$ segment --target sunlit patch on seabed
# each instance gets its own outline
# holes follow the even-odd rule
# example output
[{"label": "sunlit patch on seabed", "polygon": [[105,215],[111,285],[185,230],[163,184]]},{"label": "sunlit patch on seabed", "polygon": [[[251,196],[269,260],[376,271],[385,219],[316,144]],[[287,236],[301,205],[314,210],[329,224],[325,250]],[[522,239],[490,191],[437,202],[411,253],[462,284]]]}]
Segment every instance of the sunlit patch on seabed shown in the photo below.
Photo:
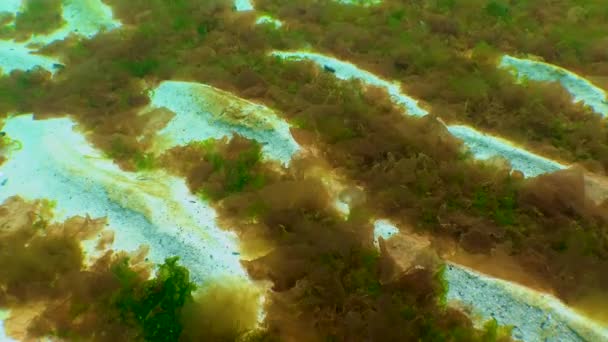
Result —
[{"label": "sunlit patch on seabed", "polygon": [[100,0],[64,0],[63,13],[63,17],[67,24],[61,35],[68,34],[72,32],[76,33],[85,37],[90,38],[96,34],[101,30],[111,30],[121,26],[120,22],[113,19],[111,8],[105,4]]},{"label": "sunlit patch on seabed", "polygon": [[14,13],[18,11],[21,6],[21,4],[22,0],[3,0],[1,1],[0,2],[0,12],[7,12]]},{"label": "sunlit patch on seabed", "polygon": [[513,338],[527,341],[608,341],[608,329],[578,314],[553,296],[535,291],[511,282],[489,277],[459,265],[448,264],[446,271],[446,279],[450,285],[448,291],[448,300],[460,301],[473,309],[473,313],[485,319],[493,317],[501,324],[513,325]]},{"label": "sunlit patch on seabed", "polygon": [[395,103],[404,107],[409,115],[420,116],[428,115],[428,112],[420,107],[415,99],[402,94],[400,86],[398,83],[384,80],[373,74],[363,70],[351,63],[346,62],[324,55],[316,53],[299,51],[292,52],[284,51],[275,51],[271,54],[285,59],[302,60],[310,60],[316,63],[322,67],[332,67],[337,78],[344,80],[348,80],[352,78],[359,79],[368,84],[380,87],[385,88]]},{"label": "sunlit patch on seabed", "polygon": [[8,311],[0,310],[0,341],[5,342],[11,342],[16,341],[7,336],[4,327],[4,321],[9,317],[9,313]]},{"label": "sunlit patch on seabed", "polygon": [[237,11],[250,11],[254,9],[252,2],[252,0],[234,0],[234,7],[236,10]]},{"label": "sunlit patch on seabed", "polygon": [[[448,262],[446,269],[445,278],[449,285],[447,296],[448,303],[452,305],[464,305],[472,310],[473,317],[477,324],[482,324],[490,318],[495,318],[499,324],[513,326],[513,337],[527,341],[603,341],[608,340],[608,329],[578,314],[554,297],[514,283],[486,276],[471,269]],[[376,241],[380,237],[387,239],[399,234],[399,230],[387,220],[377,220],[375,224],[374,236]]]},{"label": "sunlit patch on seabed", "polygon": [[257,141],[263,144],[262,151],[267,158],[281,161],[285,165],[300,148],[290,134],[289,125],[268,108],[237,97],[229,93],[207,85],[184,82],[167,81],[163,83],[151,93],[152,106],[165,107],[177,114],[164,129],[159,132],[159,144],[156,148],[164,149],[178,145],[185,145],[193,141],[198,141],[210,138],[221,138],[236,133]]},{"label": "sunlit patch on seabed", "polygon": [[[65,22],[64,26],[49,35],[37,35],[24,44],[33,43],[38,43],[47,44],[55,40],[60,40],[65,38],[71,33],[90,38],[102,30],[110,30],[119,27],[120,23],[112,18],[112,12],[110,8],[100,0],[64,0],[62,3],[62,15]],[[9,0],[2,0],[3,4],[0,7],[0,12],[4,11],[15,13],[21,9],[21,1]],[[4,1],[9,1],[5,5]]]},{"label": "sunlit patch on seabed", "polygon": [[366,6],[377,5],[382,3],[382,0],[334,0],[334,1],[339,3],[353,5]]},{"label": "sunlit patch on seabed", "polygon": [[390,222],[386,220],[378,220],[374,222],[374,243],[378,248],[379,241],[378,241],[381,236],[384,239],[388,239],[392,236],[399,233],[399,230]]},{"label": "sunlit patch on seabed", "polygon": [[534,177],[542,174],[554,172],[563,169],[567,168],[567,166],[516,147],[508,141],[503,139],[482,133],[470,127],[462,125],[453,125],[447,127],[450,133],[466,142],[466,144],[469,149],[477,159],[484,160],[496,156],[500,156],[508,160],[514,170],[519,170],[527,177]]},{"label": "sunlit patch on seabed", "polygon": [[52,67],[60,61],[44,56],[32,54],[33,50],[29,49],[23,44],[15,43],[11,41],[4,41],[0,40],[0,74],[7,74],[14,70],[30,70],[34,65],[50,71],[53,73],[56,70]]},{"label": "sunlit patch on seabed", "polygon": [[156,263],[162,262],[165,257],[176,255],[181,256],[181,262],[191,270],[194,280],[201,281],[226,275],[247,277],[240,264],[234,236],[220,230],[215,223],[215,213],[207,204],[191,194],[184,181],[160,171],[141,174],[124,172],[94,149],[90,147],[82,136],[72,130],[73,122],[68,119],[57,119],[34,121],[31,115],[13,117],[6,122],[5,130],[8,135],[22,143],[22,149],[14,153],[0,169],[9,180],[0,190],[0,202],[13,195],[19,195],[27,199],[48,198],[57,202],[57,221],[76,215],[107,216],[109,225],[116,233],[114,247],[118,250],[134,251],[139,245],[146,244],[150,246],[150,260]]},{"label": "sunlit patch on seabed", "polygon": [[[509,141],[480,132],[467,126],[455,125],[446,127],[455,136],[464,141],[465,145],[469,148],[476,158],[485,159],[495,156],[501,156],[507,159],[515,169],[522,171],[526,177],[531,177],[565,168],[564,165],[514,146]],[[323,67],[327,66],[333,69],[337,78],[347,80],[353,78],[358,79],[368,84],[385,88],[397,104],[403,106],[408,115],[421,116],[428,114],[426,110],[419,107],[416,100],[401,93],[401,89],[398,83],[391,83],[357,67],[353,64],[345,62],[321,54],[306,52],[286,52],[276,51],[272,53],[282,58],[299,60],[308,59]]]},{"label": "sunlit patch on seabed", "polygon": [[594,85],[589,81],[563,68],[543,62],[527,59],[516,58],[511,56],[505,55],[501,60],[499,66],[503,68],[511,68],[513,72],[518,78],[539,81],[559,81],[565,89],[573,95],[575,102],[582,101],[593,109],[597,113],[603,116],[608,116],[608,99],[606,93],[600,88]]},{"label": "sunlit patch on seabed", "polygon": [[[12,41],[8,41],[0,40],[0,67],[4,73],[8,73],[13,70],[17,69],[22,70],[28,70],[35,66],[39,66],[54,73],[56,70],[54,67],[60,62],[51,58],[33,54],[34,50],[27,47],[28,44],[33,43],[47,44],[53,41],[63,39],[70,34],[76,34],[89,39],[101,30],[110,30],[119,27],[120,23],[112,18],[112,14],[111,9],[100,0],[65,0],[63,6],[63,17],[66,23],[62,28],[48,35],[41,35],[32,37],[29,41],[21,43],[16,43]],[[9,12],[16,13],[21,7],[21,1],[11,0],[0,0],[0,12]]]}]

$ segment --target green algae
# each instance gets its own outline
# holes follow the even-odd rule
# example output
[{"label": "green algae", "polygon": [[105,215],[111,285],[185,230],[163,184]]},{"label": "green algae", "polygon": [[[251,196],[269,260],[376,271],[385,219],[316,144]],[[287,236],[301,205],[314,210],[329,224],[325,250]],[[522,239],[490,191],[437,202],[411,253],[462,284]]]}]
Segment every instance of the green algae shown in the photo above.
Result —
[{"label": "green algae", "polygon": [[382,288],[381,284],[378,278],[377,270],[377,266],[380,256],[380,254],[374,251],[357,251],[353,257],[355,258],[353,270],[348,274],[345,280],[345,290],[348,291],[360,292],[370,296],[373,298],[380,295]]},{"label": "green algae", "polygon": [[106,154],[107,157],[116,161],[127,163],[129,169],[131,166],[134,170],[139,171],[152,170],[156,165],[156,158],[153,153],[141,151],[139,147],[130,143],[129,139],[125,139],[119,136],[111,140],[110,150]]},{"label": "green algae", "polygon": [[499,194],[492,193],[491,190],[486,187],[479,187],[474,193],[472,203],[473,208],[479,211],[481,215],[491,218],[500,225],[507,226],[516,224],[517,212],[517,190],[511,186],[511,180],[509,179],[505,190]]},{"label": "green algae", "polygon": [[132,322],[140,327],[144,341],[177,341],[181,335],[183,329],[180,319],[182,309],[187,302],[193,301],[192,294],[196,287],[189,279],[189,273],[187,269],[177,264],[178,257],[167,258],[164,264],[160,265],[155,278],[146,281],[141,284],[136,284],[137,274],[129,268],[127,261],[121,262],[114,266],[113,272],[121,282],[121,288],[114,296],[114,302],[124,323]]},{"label": "green algae", "polygon": [[507,21],[511,19],[511,13],[510,9],[508,5],[501,1],[489,1],[485,7],[485,10],[487,14],[500,20]]},{"label": "green algae", "polygon": [[142,78],[148,75],[153,74],[155,70],[159,68],[159,62],[152,58],[141,60],[128,60],[119,63],[121,67],[128,71],[130,75],[135,77]]},{"label": "green algae", "polygon": [[[247,140],[239,136],[227,143],[226,139],[219,140],[213,139],[191,143],[184,148],[178,147],[170,150],[160,157],[161,163],[178,172],[188,176],[188,171],[183,168],[181,159],[190,159],[191,163],[198,162],[203,164],[199,166],[200,172],[192,177],[202,178],[189,183],[206,184],[196,191],[204,198],[216,201],[234,194],[248,190],[261,188],[265,183],[264,174],[260,172],[259,167],[262,156],[259,142]],[[252,215],[259,210],[255,205],[252,209]]]},{"label": "green algae", "polygon": [[[33,310],[34,315],[22,325],[9,327],[22,335],[12,337],[26,340],[50,337],[72,340],[105,341],[194,341],[215,339],[216,335],[210,331],[201,331],[199,325],[224,325],[222,332],[240,341],[256,340],[252,336],[264,336],[264,330],[256,327],[258,295],[247,287],[238,290],[249,295],[240,296],[237,307],[226,301],[241,284],[228,278],[220,283],[208,282],[199,287],[190,280],[189,271],[178,263],[178,257],[167,258],[164,263],[159,265],[154,276],[150,277],[152,265],[143,262],[145,255],[137,252],[131,255],[107,250],[89,264],[85,264],[81,242],[94,239],[106,226],[105,220],[80,217],[72,217],[61,223],[51,222],[53,214],[52,205],[49,201],[37,201],[29,202],[13,197],[4,202],[0,208],[3,229],[0,233],[0,275],[0,308],[11,310],[15,317]],[[186,331],[197,331],[197,338],[191,339]],[[210,310],[192,310],[201,306],[209,306]],[[208,296],[200,293],[212,289]]]},{"label": "green algae", "polygon": [[153,169],[156,165],[156,158],[154,154],[152,153],[136,153],[133,158],[134,158],[135,168],[139,171],[145,170],[149,170]]}]

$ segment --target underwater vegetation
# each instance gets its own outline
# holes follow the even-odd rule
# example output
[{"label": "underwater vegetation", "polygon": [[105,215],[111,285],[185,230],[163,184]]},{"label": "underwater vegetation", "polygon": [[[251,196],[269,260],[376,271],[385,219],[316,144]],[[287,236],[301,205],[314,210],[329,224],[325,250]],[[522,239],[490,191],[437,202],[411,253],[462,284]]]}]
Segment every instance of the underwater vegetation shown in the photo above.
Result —
[{"label": "underwater vegetation", "polygon": [[[102,243],[97,246],[101,255],[88,265],[84,259],[85,255],[80,243],[85,240],[95,239],[105,227],[105,220],[86,217],[73,217],[61,223],[52,223],[52,203],[37,200],[30,203],[14,196],[0,206],[2,231],[0,237],[0,253],[1,277],[0,308],[13,310],[28,318],[29,323],[7,321],[7,329],[16,336],[27,340],[47,336],[66,340],[111,341],[177,341],[190,334],[207,340],[219,340],[227,337],[231,340],[237,340],[246,334],[262,334],[262,331],[253,331],[256,320],[255,303],[258,295],[239,288],[237,284],[207,284],[197,290],[197,286],[190,281],[188,270],[178,264],[178,257],[169,258],[154,271],[151,264],[145,262],[146,248],[130,254],[105,249]],[[241,326],[225,326],[219,329],[200,332],[200,324],[210,325],[213,318],[208,311],[240,322]],[[238,305],[227,300],[228,294],[236,290],[242,291]]]},{"label": "underwater vegetation", "polygon": [[[472,254],[490,255],[496,249],[503,250],[567,303],[608,288],[608,202],[596,203],[586,195],[582,169],[602,173],[608,169],[608,127],[604,118],[577,102],[558,84],[529,81],[518,83],[512,74],[495,66],[501,53],[532,54],[589,76],[608,76],[607,46],[599,33],[608,31],[608,13],[599,1],[473,1],[384,2],[363,8],[330,1],[256,0],[256,8],[287,23],[281,28],[256,22],[256,12],[235,13],[229,0],[104,0],[124,26],[83,40],[74,35],[41,48],[37,53],[57,57],[64,66],[53,75],[41,67],[0,76],[0,115],[34,112],[36,120],[71,115],[86,138],[126,171],[163,170],[186,179],[189,189],[216,208],[221,226],[237,234],[244,255],[243,264],[252,280],[271,283],[264,302],[265,318],[257,329],[257,296],[232,284],[195,284],[175,257],[154,268],[145,262],[145,255],[101,250],[101,256],[87,265],[80,242],[92,239],[104,229],[103,220],[79,217],[52,224],[49,203],[12,198],[0,207],[0,307],[11,309],[16,317],[34,317],[28,326],[8,325],[12,335],[33,338],[45,336],[76,340],[153,341],[276,341],[509,341],[510,331],[493,320],[477,328],[466,313],[446,305],[441,258],[422,268],[398,269],[389,252],[373,247],[373,220],[382,217],[397,223],[404,234],[414,231],[430,238],[438,255],[445,240]],[[162,151],[153,150],[154,137],[175,115],[165,108],[148,110],[150,91],[167,79],[208,84],[270,107],[291,125],[293,138],[310,153],[297,154],[287,167],[263,158],[261,144],[240,136],[196,142]],[[466,123],[517,141],[533,150],[566,162],[579,162],[581,167],[527,179],[507,165],[474,160],[459,141],[439,122]],[[285,60],[269,55],[273,50],[312,48],[353,62],[384,77],[401,81],[405,90],[431,108],[428,117],[406,116],[383,89],[337,79],[333,73],[310,62]],[[23,39],[61,27],[61,1],[29,1],[1,35]],[[333,208],[332,195],[322,181],[333,174],[363,189],[366,199],[357,202],[346,217]],[[3,136],[0,149],[14,144]]]},{"label": "underwater vegetation", "polygon": [[23,3],[23,9],[13,18],[7,16],[1,21],[5,24],[10,21],[14,22],[13,26],[4,25],[3,29],[0,32],[0,36],[4,39],[14,39],[18,41],[24,41],[29,39],[32,35],[41,34],[47,34],[52,32],[61,27],[65,22],[62,15],[62,0],[25,0]]},{"label": "underwater vegetation", "polygon": [[[184,176],[188,176],[188,183],[194,192],[198,192],[204,197],[215,201],[223,199],[231,194],[262,187],[265,181],[264,176],[256,170],[261,158],[261,147],[259,143],[239,137],[230,140],[228,144],[226,138],[219,143],[214,140],[203,141],[184,147],[176,147],[166,152],[166,156],[161,157],[168,169],[173,169]],[[195,169],[187,169],[191,165],[196,165]],[[181,166],[184,161],[188,161],[185,166]],[[205,186],[200,186],[204,182]]]},{"label": "underwater vegetation", "polygon": [[[475,329],[463,314],[442,304],[446,289],[440,280],[443,269],[438,259],[431,267],[401,274],[393,268],[390,254],[376,251],[371,243],[372,217],[363,209],[355,211],[345,220],[332,208],[330,197],[321,182],[312,178],[311,174],[321,162],[313,159],[294,160],[289,168],[283,170],[277,163],[245,158],[258,150],[257,143],[236,135],[231,140],[205,141],[171,149],[161,158],[173,172],[186,177],[192,192],[204,191],[213,186],[223,189],[223,195],[216,207],[225,226],[235,228],[242,244],[242,250],[255,252],[260,238],[271,252],[243,263],[253,279],[272,280],[273,292],[266,299],[265,310],[272,319],[266,321],[267,329],[282,339],[328,340],[351,340],[359,338],[377,340],[412,340],[491,341],[508,340],[509,331],[491,322],[480,330]],[[233,161],[256,160],[245,164],[238,163],[231,165],[252,179],[264,178],[266,183],[251,183],[235,192],[234,183],[229,176],[219,183],[214,172],[230,157]],[[390,329],[395,324],[404,329]]]},{"label": "underwater vegetation", "polygon": [[0,160],[0,165],[6,161],[11,152],[21,149],[21,144],[18,140],[14,140],[7,136],[5,132],[0,132],[0,149],[1,153]]},{"label": "underwater vegetation", "polygon": [[[299,42],[297,49],[312,43],[316,50],[350,61],[385,78],[399,80],[409,94],[431,105],[431,111],[448,123],[467,123],[519,142],[540,153],[565,162],[584,162],[590,169],[606,170],[608,126],[601,116],[580,104],[572,104],[572,97],[560,85],[530,81],[518,84],[507,70],[496,68],[500,55],[505,53],[539,55],[547,61],[593,77],[608,74],[606,30],[606,10],[596,2],[587,2],[582,6],[577,1],[522,2],[511,5],[501,1],[431,1],[421,4],[387,0],[377,7],[343,6],[332,1],[307,1],[259,0],[257,8],[289,23],[285,35]],[[564,24],[563,13],[569,13],[569,18]]]}]

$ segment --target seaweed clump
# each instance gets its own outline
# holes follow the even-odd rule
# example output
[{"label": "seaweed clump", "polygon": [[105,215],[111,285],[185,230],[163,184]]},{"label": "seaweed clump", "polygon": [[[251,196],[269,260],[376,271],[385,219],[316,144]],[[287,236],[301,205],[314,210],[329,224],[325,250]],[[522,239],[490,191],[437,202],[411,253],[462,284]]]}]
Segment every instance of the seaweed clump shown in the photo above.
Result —
[{"label": "seaweed clump", "polygon": [[62,13],[62,0],[25,0],[22,5],[22,9],[14,18],[14,23],[8,27],[4,27],[0,33],[1,38],[11,38],[20,41],[26,41],[33,35],[49,34],[58,29],[65,23]]},{"label": "seaweed clump", "polygon": [[[535,53],[558,65],[584,71],[582,75],[603,76],[608,75],[608,64],[599,51],[606,51],[604,10],[600,10],[597,3],[591,2],[582,6],[574,1],[544,2],[509,4],[503,1],[431,2],[424,5],[385,0],[381,5],[371,7],[349,6],[333,2],[262,0],[256,3],[259,10],[268,12],[290,23],[282,37],[303,50],[309,43],[319,51],[356,64],[362,68],[403,84],[404,91],[430,105],[432,112],[448,123],[465,123],[516,141],[535,151],[564,162],[586,162],[591,169],[604,171],[608,166],[608,125],[601,116],[579,103],[574,105],[572,97],[557,83],[527,81],[521,84],[507,71],[496,67],[503,53],[521,54]],[[567,12],[584,16],[575,24],[562,25],[562,15]]]},{"label": "seaweed clump", "polygon": [[[186,177],[191,188],[204,197],[216,201],[233,194],[249,190],[258,189],[265,184],[265,175],[261,172],[259,164],[261,160],[261,145],[254,141],[250,141],[238,135],[231,139],[225,138],[219,141],[212,139],[190,144],[184,147],[176,147],[167,151],[161,156],[160,163],[168,169]],[[193,165],[197,166],[191,169]]]},{"label": "seaweed clump", "polygon": [[124,321],[140,327],[144,339],[148,341],[176,341],[181,336],[183,329],[180,319],[181,311],[185,304],[193,301],[192,292],[197,287],[189,281],[189,274],[187,269],[177,265],[178,257],[167,258],[164,264],[160,265],[156,277],[142,283],[138,282],[138,274],[129,268],[128,261],[124,259],[119,263],[113,265],[113,273],[118,277],[121,287],[114,300],[121,317]]},{"label": "seaweed clump", "polygon": [[[399,270],[392,266],[395,260],[385,251],[377,252],[372,243],[372,217],[365,207],[352,208],[351,214],[345,219],[332,207],[331,196],[317,177],[326,164],[313,158],[303,156],[292,160],[290,168],[282,168],[274,163],[260,162],[256,165],[256,173],[265,175],[266,183],[256,187],[247,187],[238,192],[227,192],[231,183],[221,183],[225,196],[212,202],[218,211],[221,224],[234,229],[245,250],[252,250],[252,245],[261,246],[242,262],[253,279],[270,281],[273,289],[266,297],[266,314],[265,329],[281,340],[337,341],[366,339],[384,341],[436,340],[467,341],[497,341],[509,341],[509,332],[496,334],[496,328],[488,326],[486,330],[476,330],[466,315],[443,304],[446,288],[441,275],[442,269],[437,259],[423,267]],[[169,170],[186,177],[192,192],[196,193],[215,183],[213,175],[202,170],[210,169],[208,155],[199,142],[187,146],[175,147],[164,156]],[[232,154],[232,141],[215,141],[216,151],[221,151],[222,161]],[[235,135],[236,144],[256,146],[250,141]]]},{"label": "seaweed clump", "polygon": [[[588,291],[606,286],[605,276],[598,271],[606,262],[605,232],[608,226],[607,218],[597,215],[598,205],[589,201],[586,209],[577,213],[553,211],[539,215],[540,202],[529,202],[524,194],[534,192],[538,198],[551,198],[537,184],[547,176],[525,181],[509,168],[475,160],[463,150],[462,143],[453,137],[434,115],[419,118],[404,116],[384,90],[365,86],[356,81],[342,82],[308,62],[270,60],[256,72],[264,81],[257,85],[258,90],[266,88],[265,102],[278,109],[277,113],[292,123],[292,134],[300,144],[318,151],[327,164],[327,168],[337,170],[342,176],[366,190],[369,200],[364,207],[379,217],[387,217],[406,226],[412,226],[437,238],[449,238],[471,253],[490,254],[494,248],[505,247],[518,263],[525,265],[540,279],[556,289],[560,298],[571,300]],[[592,254],[578,248],[569,250],[570,259],[558,256],[560,248],[551,249],[546,246],[555,246],[575,232],[588,241],[598,241]],[[574,267],[578,257],[585,258],[584,269]],[[574,187],[580,196],[587,197],[579,181]],[[578,272],[586,272],[585,279],[575,278]],[[249,92],[235,87],[236,92]]]},{"label": "seaweed clump", "polygon": [[[104,341],[193,341],[185,331],[198,331],[201,339],[214,339],[232,335],[233,340],[245,340],[245,335],[265,333],[255,330],[257,301],[257,294],[246,288],[242,289],[239,305],[229,302],[228,295],[236,287],[230,283],[204,285],[196,292],[197,286],[190,281],[189,270],[178,264],[178,257],[167,258],[152,278],[152,265],[144,261],[147,250],[141,249],[131,254],[100,249],[101,255],[89,265],[85,264],[81,242],[92,239],[101,234],[106,225],[104,219],[93,219],[86,217],[73,217],[62,223],[52,223],[52,203],[45,201],[26,202],[16,196],[4,202],[0,208],[0,308],[10,310],[12,316],[4,323],[9,336],[26,340],[45,337],[73,340]],[[199,325],[211,326],[214,321],[225,327],[222,331],[200,331]],[[212,310],[195,309],[209,305]],[[221,316],[226,322],[216,321]],[[213,310],[220,315],[210,314]]]}]

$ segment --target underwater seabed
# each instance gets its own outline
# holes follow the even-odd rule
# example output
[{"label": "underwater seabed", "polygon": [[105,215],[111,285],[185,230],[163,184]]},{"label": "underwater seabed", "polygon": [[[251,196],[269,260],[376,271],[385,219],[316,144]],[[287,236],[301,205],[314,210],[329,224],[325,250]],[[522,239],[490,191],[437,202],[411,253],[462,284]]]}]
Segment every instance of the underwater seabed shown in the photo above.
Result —
[{"label": "underwater seabed", "polygon": [[[513,327],[512,336],[518,340],[527,341],[603,341],[608,339],[608,329],[584,317],[565,305],[558,299],[552,296],[512,282],[491,277],[467,267],[448,261],[445,273],[445,278],[448,284],[447,300],[449,305],[460,307],[470,310],[475,323],[480,326],[490,317],[496,319],[501,324],[506,324]],[[386,220],[380,220],[375,223],[375,239],[381,238],[390,239],[400,234],[399,229]]]},{"label": "underwater seabed", "polygon": [[[484,160],[496,156],[500,156],[508,160],[514,169],[521,171],[527,177],[532,177],[566,168],[569,166],[533,153],[517,146],[513,142],[481,132],[471,127],[463,125],[450,125],[446,127],[450,133],[462,140],[476,158]],[[394,103],[402,107],[406,115],[419,116],[424,116],[428,114],[427,110],[419,106],[417,100],[403,93],[399,83],[385,80],[351,63],[318,53],[305,51],[275,51],[271,54],[281,58],[296,60],[309,60],[323,67],[329,67],[337,78],[345,80],[357,79],[367,84],[383,88],[387,91]],[[608,108],[599,104],[607,103],[605,92],[593,85],[587,80],[563,69],[549,64],[504,56],[499,67],[510,67],[520,77],[548,81],[560,81],[573,96],[575,101],[582,101],[603,116],[608,115]]]},{"label": "underwater seabed", "polygon": [[[8,181],[0,189],[0,201],[17,194],[27,199],[46,198],[57,201],[56,220],[75,215],[107,216],[109,224],[116,234],[114,248],[132,251],[144,243],[150,246],[150,260],[158,263],[168,256],[179,255],[197,282],[222,276],[237,276],[246,280],[247,276],[239,262],[238,242],[235,237],[215,225],[215,214],[208,204],[190,193],[183,180],[158,171],[130,173],[121,170],[99,152],[88,145],[84,137],[73,130],[74,122],[68,119],[33,120],[31,115],[18,115],[7,120],[4,129],[11,138],[21,142],[23,149],[13,152],[0,170]],[[152,105],[171,109],[176,115],[164,130],[160,132],[156,147],[159,151],[195,140],[220,137],[238,133],[262,143],[265,157],[286,163],[299,148],[289,133],[288,125],[276,117],[271,110],[205,85],[179,82],[165,82],[152,94]],[[608,327],[603,327],[574,312],[553,297],[510,282],[496,279],[455,264],[448,264],[445,277],[449,284],[448,301],[471,306],[480,323],[492,317],[500,324],[514,325],[514,337],[529,341],[595,341],[608,340]],[[464,141],[478,158],[485,159],[498,154],[507,157],[515,168],[530,177],[568,167],[516,147],[511,143],[482,133],[466,126],[450,126],[447,130]],[[570,73],[548,64],[505,56],[502,62],[528,78],[559,80],[576,98],[586,102],[595,110],[605,115],[608,111],[604,94],[590,83]],[[99,0],[69,0],[64,8],[65,28],[48,36],[34,38],[35,42],[49,42],[75,31],[88,38],[101,29],[111,29],[119,26]],[[418,106],[416,101],[402,94],[399,85],[383,80],[348,63],[314,53],[294,52],[291,57],[306,58],[335,69],[337,77],[345,79],[354,77],[387,89],[395,101],[405,107],[410,115],[424,116],[427,112]],[[5,73],[15,69],[27,69],[37,65],[52,71],[57,61],[32,54],[23,43],[0,42],[0,66]],[[235,124],[229,115],[231,108],[245,109],[248,124]],[[389,238],[397,234],[391,224],[379,222],[375,235]],[[17,11],[22,2],[18,0],[2,0],[0,11]],[[252,2],[236,0],[236,10],[253,10]],[[4,340],[0,321],[0,340]],[[0,312],[1,321],[7,314]],[[91,254],[92,246],[85,246]],[[291,53],[282,53],[285,58]]]},{"label": "underwater seabed", "polygon": [[[29,199],[48,198],[57,202],[57,219],[61,220],[68,216],[89,214],[93,217],[107,216],[110,227],[116,231],[115,248],[133,251],[141,244],[150,244],[150,260],[161,263],[165,256],[179,255],[184,265],[190,268],[196,281],[229,275],[246,277],[239,263],[238,247],[234,238],[214,225],[214,212],[204,202],[190,194],[183,181],[160,172],[125,173],[87,144],[84,137],[72,130],[74,123],[67,119],[33,120],[31,115],[20,115],[8,120],[4,129],[8,134],[22,143],[22,149],[13,153],[8,161],[0,169],[9,180],[1,191],[0,201],[17,194]],[[494,279],[457,265],[450,265],[445,274],[449,284],[448,300],[473,306],[480,322],[493,316],[502,324],[514,325],[514,337],[532,341],[544,335],[548,316],[560,338],[567,337],[568,342],[602,336],[602,329],[567,309],[555,299],[514,284]],[[231,133],[227,122],[220,122],[215,132],[209,117],[217,117],[217,113],[204,112],[201,101],[211,108],[215,107],[210,100],[226,93],[208,91],[212,96],[200,98],[187,108],[187,100],[174,107],[177,115],[167,127],[178,126],[183,115],[193,124],[176,130],[168,129],[163,140],[168,147],[173,145],[170,131],[187,136],[199,134],[199,139],[203,139],[222,129],[226,135]],[[388,238],[395,230],[379,223],[377,233]],[[267,136],[268,145],[284,140],[276,130],[274,136]],[[170,83],[160,87],[153,95],[162,99],[163,89],[171,90]],[[273,148],[269,148],[266,158],[271,158]],[[241,131],[247,127],[234,128],[232,132]],[[200,130],[201,125],[207,125],[207,130]],[[232,105],[245,106],[243,101]],[[203,85],[191,85],[195,90]]]}]

